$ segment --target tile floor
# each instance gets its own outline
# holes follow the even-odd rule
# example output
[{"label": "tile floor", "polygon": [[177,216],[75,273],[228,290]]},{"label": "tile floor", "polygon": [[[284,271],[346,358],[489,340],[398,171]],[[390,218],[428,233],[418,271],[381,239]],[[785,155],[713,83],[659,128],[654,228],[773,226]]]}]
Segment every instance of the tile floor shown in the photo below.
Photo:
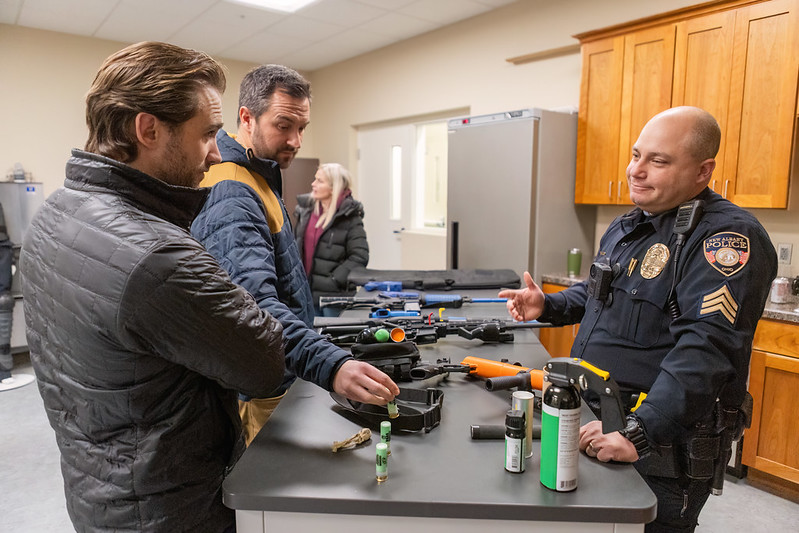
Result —
[{"label": "tile floor", "polygon": [[[48,424],[36,385],[33,383],[18,389],[0,392],[0,497],[0,531],[12,533],[66,533],[74,531],[66,513],[59,463],[59,456],[52,431]],[[723,533],[744,531],[748,533],[777,533],[799,531],[799,504],[749,486],[745,480],[739,480],[728,476],[725,482],[723,496],[717,497],[711,496],[702,513],[697,533]],[[26,354],[16,354],[14,373],[33,373]]]}]

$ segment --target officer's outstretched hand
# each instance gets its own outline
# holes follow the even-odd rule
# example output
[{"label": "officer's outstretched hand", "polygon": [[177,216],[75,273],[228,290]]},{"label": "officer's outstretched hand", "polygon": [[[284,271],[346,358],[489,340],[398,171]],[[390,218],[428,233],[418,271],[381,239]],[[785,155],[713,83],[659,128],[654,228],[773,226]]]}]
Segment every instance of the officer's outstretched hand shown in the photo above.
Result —
[{"label": "officer's outstretched hand", "polygon": [[499,292],[498,297],[507,299],[506,305],[509,312],[513,319],[519,321],[528,321],[537,319],[543,312],[545,299],[543,291],[540,288],[533,280],[529,272],[525,271],[523,277],[527,288],[517,289],[507,289]]},{"label": "officer's outstretched hand", "polygon": [[580,429],[579,446],[581,451],[584,451],[588,456],[593,457],[602,462],[614,461],[625,462],[635,462],[639,457],[635,447],[632,442],[618,432],[613,432],[606,434],[602,433],[601,421],[593,421],[583,425]]},{"label": "officer's outstretched hand", "polygon": [[351,400],[377,405],[384,405],[388,402],[393,400],[395,396],[399,394],[399,388],[389,376],[372,365],[362,361],[352,359],[343,363],[336,373],[333,380],[333,391]]}]

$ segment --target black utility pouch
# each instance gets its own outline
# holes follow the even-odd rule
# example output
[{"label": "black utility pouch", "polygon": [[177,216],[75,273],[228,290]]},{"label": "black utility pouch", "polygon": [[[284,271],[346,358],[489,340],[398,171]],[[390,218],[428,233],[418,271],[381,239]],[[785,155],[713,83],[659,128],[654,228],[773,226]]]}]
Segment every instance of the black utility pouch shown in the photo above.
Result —
[{"label": "black utility pouch", "polygon": [[713,476],[715,460],[719,457],[720,437],[717,435],[697,435],[689,440],[685,446],[682,455],[684,473],[691,479],[704,480],[710,479]]},{"label": "black utility pouch", "polygon": [[360,343],[351,345],[351,352],[354,358],[371,364],[385,373],[395,381],[411,381],[410,370],[419,363],[420,355],[418,348],[414,342],[410,341],[392,342],[362,344]]}]

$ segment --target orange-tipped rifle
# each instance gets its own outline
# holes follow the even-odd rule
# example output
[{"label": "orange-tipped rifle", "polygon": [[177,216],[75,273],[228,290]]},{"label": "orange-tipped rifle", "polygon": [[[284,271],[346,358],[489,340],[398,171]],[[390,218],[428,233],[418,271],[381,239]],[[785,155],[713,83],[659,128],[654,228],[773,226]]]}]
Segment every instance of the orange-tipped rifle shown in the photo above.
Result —
[{"label": "orange-tipped rifle", "polygon": [[486,390],[502,390],[516,387],[523,390],[541,390],[543,385],[543,370],[524,367],[520,365],[468,356],[460,364],[469,365],[471,369],[468,374],[486,379]]}]

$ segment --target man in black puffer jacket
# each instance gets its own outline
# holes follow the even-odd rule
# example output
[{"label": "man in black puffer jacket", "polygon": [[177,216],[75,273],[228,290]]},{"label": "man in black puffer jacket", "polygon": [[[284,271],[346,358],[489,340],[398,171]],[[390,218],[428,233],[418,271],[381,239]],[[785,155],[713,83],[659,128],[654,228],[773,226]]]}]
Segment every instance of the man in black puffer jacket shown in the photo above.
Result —
[{"label": "man in black puffer jacket", "polygon": [[161,43],[138,43],[110,56],[101,68],[87,97],[88,140],[85,151],[75,150],[67,164],[65,185],[47,199],[28,230],[22,249],[21,266],[28,343],[42,398],[59,447],[69,514],[77,531],[224,532],[234,531],[234,513],[222,504],[221,485],[226,473],[244,449],[235,391],[256,395],[268,393],[283,382],[282,325],[259,308],[248,292],[233,283],[214,258],[189,234],[189,226],[208,193],[196,188],[209,166],[221,160],[214,136],[221,126],[221,97],[226,81],[221,66],[205,54]]}]

